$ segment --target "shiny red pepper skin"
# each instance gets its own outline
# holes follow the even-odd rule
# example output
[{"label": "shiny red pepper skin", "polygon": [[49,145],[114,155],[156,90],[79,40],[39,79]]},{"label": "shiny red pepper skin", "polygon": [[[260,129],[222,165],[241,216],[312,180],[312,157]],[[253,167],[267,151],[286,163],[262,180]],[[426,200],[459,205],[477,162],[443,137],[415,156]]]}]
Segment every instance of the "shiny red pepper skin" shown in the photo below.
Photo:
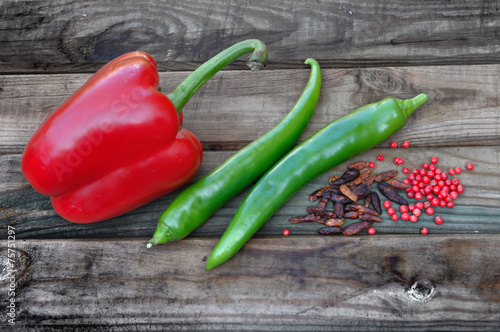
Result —
[{"label": "shiny red pepper skin", "polygon": [[75,223],[89,223],[111,218],[141,206],[183,185],[194,177],[202,163],[202,148],[200,142],[189,130],[181,128],[181,120],[175,107],[168,97],[158,90],[159,78],[155,61],[148,54],[141,52],[132,52],[117,58],[106,65],[95,74],[76,92],[44,121],[27,145],[22,160],[22,173],[39,193],[50,196],[54,209],[64,218]]}]

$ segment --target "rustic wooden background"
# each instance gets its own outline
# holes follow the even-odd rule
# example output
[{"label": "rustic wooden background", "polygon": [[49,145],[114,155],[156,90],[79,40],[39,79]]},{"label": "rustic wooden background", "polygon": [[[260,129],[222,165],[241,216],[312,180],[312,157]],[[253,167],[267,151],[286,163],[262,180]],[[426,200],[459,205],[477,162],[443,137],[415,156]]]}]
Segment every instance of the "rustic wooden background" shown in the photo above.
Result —
[{"label": "rustic wooden background", "polygon": [[[182,330],[365,331],[475,330],[490,331],[500,330],[500,222],[499,193],[500,145],[500,1],[257,1],[132,1],[3,1],[0,7],[0,326],[15,330],[128,331]],[[87,225],[72,224],[55,215],[48,198],[35,192],[20,173],[20,161],[24,146],[43,119],[106,62],[126,52],[140,49],[151,54],[159,63],[162,91],[172,91],[191,71],[226,47],[248,38],[262,39],[270,50],[267,69],[254,73],[246,69],[242,58],[217,75],[198,92],[184,108],[184,125],[197,134],[204,147],[204,163],[197,178],[204,175],[226,158],[273,127],[292,107],[304,86],[310,71],[302,62],[310,56],[320,63],[324,78],[320,103],[301,141],[326,124],[364,104],[390,96],[405,98],[424,92],[431,98],[391,140],[412,142],[409,150],[389,149],[387,141],[357,159],[371,161],[382,152],[387,160],[376,165],[379,170],[393,169],[390,159],[402,155],[408,167],[415,167],[436,154],[443,168],[474,162],[475,169],[459,176],[466,189],[454,208],[438,210],[446,222],[437,227],[428,216],[416,223],[390,221],[386,215],[375,236],[323,237],[316,235],[317,225],[290,225],[287,218],[304,214],[309,192],[324,185],[330,174],[343,172],[344,163],[313,181],[284,205],[233,260],[210,272],[205,270],[205,261],[246,193],[239,195],[184,241],[146,249],[146,243],[156,228],[157,219],[178,191],[113,220]],[[5,268],[9,243],[16,244],[15,326],[8,323],[10,277]],[[8,225],[15,228],[15,242],[8,241]],[[418,234],[421,226],[429,227],[429,236]],[[289,228],[292,236],[281,237],[282,229]]]}]

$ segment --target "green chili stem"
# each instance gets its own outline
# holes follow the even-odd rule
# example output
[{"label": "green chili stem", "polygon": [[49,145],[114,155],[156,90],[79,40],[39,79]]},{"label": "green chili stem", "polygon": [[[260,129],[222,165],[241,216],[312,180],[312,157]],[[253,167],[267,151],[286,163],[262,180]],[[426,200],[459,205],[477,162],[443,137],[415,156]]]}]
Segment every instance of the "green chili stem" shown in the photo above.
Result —
[{"label": "green chili stem", "polygon": [[223,51],[206,62],[193,72],[171,93],[167,95],[174,105],[179,114],[185,105],[198,89],[220,70],[244,54],[254,51],[247,61],[247,65],[254,71],[258,70],[267,64],[267,48],[263,42],[255,40],[246,40],[238,43]]},{"label": "green chili stem", "polygon": [[428,96],[427,95],[422,93],[418,95],[411,99],[402,100],[400,103],[401,104],[401,108],[403,112],[406,116],[407,117],[413,113],[416,109],[422,105],[428,100]]}]

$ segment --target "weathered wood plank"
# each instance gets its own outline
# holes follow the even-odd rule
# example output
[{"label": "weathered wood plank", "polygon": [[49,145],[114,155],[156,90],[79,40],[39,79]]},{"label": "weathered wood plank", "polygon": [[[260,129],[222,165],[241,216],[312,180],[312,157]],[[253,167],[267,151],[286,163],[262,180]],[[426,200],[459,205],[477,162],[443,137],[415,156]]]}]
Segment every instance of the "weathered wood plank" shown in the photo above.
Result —
[{"label": "weathered wood plank", "polygon": [[102,64],[123,53],[134,50],[143,50],[153,54],[163,70],[189,70],[229,46],[244,39],[255,38],[263,40],[269,46],[270,68],[287,68],[300,66],[305,57],[314,57],[329,66],[344,66],[468,64],[500,63],[500,14],[497,1],[479,1],[467,2],[438,0],[431,3],[421,0],[411,2],[377,1],[316,1],[313,6],[309,1],[226,1],[218,6],[206,0],[152,2],[127,0],[118,5],[114,2],[91,1],[81,2],[67,0],[49,1],[27,1],[7,0],[0,4],[0,43],[0,72],[93,71]]},{"label": "weathered wood plank", "polygon": [[[405,127],[393,136],[396,140],[409,139],[413,145],[425,146],[446,145],[497,145],[500,138],[498,111],[500,107],[500,65],[475,66],[413,67],[356,69],[324,69],[322,92],[315,114],[300,140],[304,139],[328,123],[367,103],[374,102],[389,96],[408,98],[423,92],[430,96],[430,100],[412,116]],[[228,71],[218,74],[201,89],[184,108],[184,126],[195,133],[206,149],[239,149],[266,132],[278,123],[291,108],[303,89],[310,71],[305,67],[301,70],[285,70],[252,72],[248,70],[242,71]],[[90,74],[70,74],[66,75],[0,75],[0,153],[21,153],[29,139],[46,116],[80,87],[88,78]],[[189,73],[169,73],[160,74],[162,91],[171,92]]]},{"label": "weathered wood plank", "polygon": [[[342,330],[364,331],[468,330],[494,331],[500,328],[500,299],[498,235],[478,235],[474,236],[382,236],[342,237],[301,237],[253,239],[229,262],[209,272],[205,270],[205,259],[215,244],[216,239],[193,239],[146,249],[146,239],[112,241],[16,241],[15,278],[16,328],[40,330],[62,328],[82,329],[94,331],[150,330],[219,330],[230,329],[292,331],[305,329],[309,331]],[[4,311],[8,303],[9,280],[4,269],[0,284],[1,303]],[[1,242],[2,269],[7,255],[6,241]]]},{"label": "weathered wood plank", "polygon": [[[397,169],[391,161],[397,156],[405,159],[405,166],[412,168],[417,167],[435,155],[440,157],[439,166],[446,170],[452,167],[459,166],[463,167],[467,162],[472,162],[476,165],[472,172],[463,171],[458,177],[467,190],[455,201],[456,205],[453,209],[436,207],[436,215],[440,215],[445,221],[441,226],[435,225],[432,218],[424,214],[416,224],[406,221],[393,222],[385,212],[382,216],[384,223],[374,225],[379,234],[416,234],[422,226],[426,226],[432,234],[500,234],[500,208],[497,204],[500,200],[500,179],[497,171],[499,163],[500,147],[495,147],[444,147],[399,149],[377,148],[359,155],[356,160],[375,161],[378,154],[385,154],[385,162],[377,162],[376,171],[383,171]],[[20,170],[20,155],[5,155],[0,158],[0,238],[6,238],[8,224],[15,226],[17,237],[21,239],[90,238],[151,237],[155,229],[158,218],[161,213],[181,190],[176,191],[125,215],[99,223],[84,225],[70,223],[57,216],[52,208],[49,198],[36,193],[29,185],[23,177]],[[332,169],[308,184],[288,201],[264,226],[256,236],[278,236],[286,227],[295,235],[313,235],[322,225],[317,223],[291,224],[287,221],[292,217],[306,215],[306,207],[316,205],[309,202],[308,195],[313,191],[326,185],[331,174],[341,174],[345,169],[347,162]],[[221,236],[248,191],[244,191],[216,212],[204,225],[194,232],[192,236]],[[207,151],[200,171],[195,180],[206,174],[233,153],[229,151]],[[404,179],[401,173],[397,178]]]}]

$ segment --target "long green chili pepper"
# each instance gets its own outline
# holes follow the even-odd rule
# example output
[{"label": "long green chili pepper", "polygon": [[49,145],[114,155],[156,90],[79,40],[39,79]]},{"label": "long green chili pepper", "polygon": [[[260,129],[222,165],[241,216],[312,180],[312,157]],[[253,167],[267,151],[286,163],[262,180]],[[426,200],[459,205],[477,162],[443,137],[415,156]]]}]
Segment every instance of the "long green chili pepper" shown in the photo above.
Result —
[{"label": "long green chili pepper", "polygon": [[205,222],[209,217],[233,197],[242,191],[261,176],[282,156],[291,149],[309,122],[319,99],[321,84],[321,73],[319,65],[314,59],[307,59],[305,63],[311,65],[311,73],[307,84],[295,105],[279,124],[261,137],[236,153],[200,180],[180,193],[160,216],[156,231],[148,244],[148,249],[154,245],[182,239]]},{"label": "long green chili pepper", "polygon": [[403,127],[411,113],[428,100],[428,95],[420,94],[412,99],[404,100],[389,98],[364,106],[349,114],[340,118],[324,127],[288,153],[261,178],[251,190],[238,209],[233,219],[208,259],[206,266],[207,270],[211,270],[234,256],[262,225],[291,197],[308,182],[337,165],[360,153],[373,147],[385,140],[396,131]]}]

